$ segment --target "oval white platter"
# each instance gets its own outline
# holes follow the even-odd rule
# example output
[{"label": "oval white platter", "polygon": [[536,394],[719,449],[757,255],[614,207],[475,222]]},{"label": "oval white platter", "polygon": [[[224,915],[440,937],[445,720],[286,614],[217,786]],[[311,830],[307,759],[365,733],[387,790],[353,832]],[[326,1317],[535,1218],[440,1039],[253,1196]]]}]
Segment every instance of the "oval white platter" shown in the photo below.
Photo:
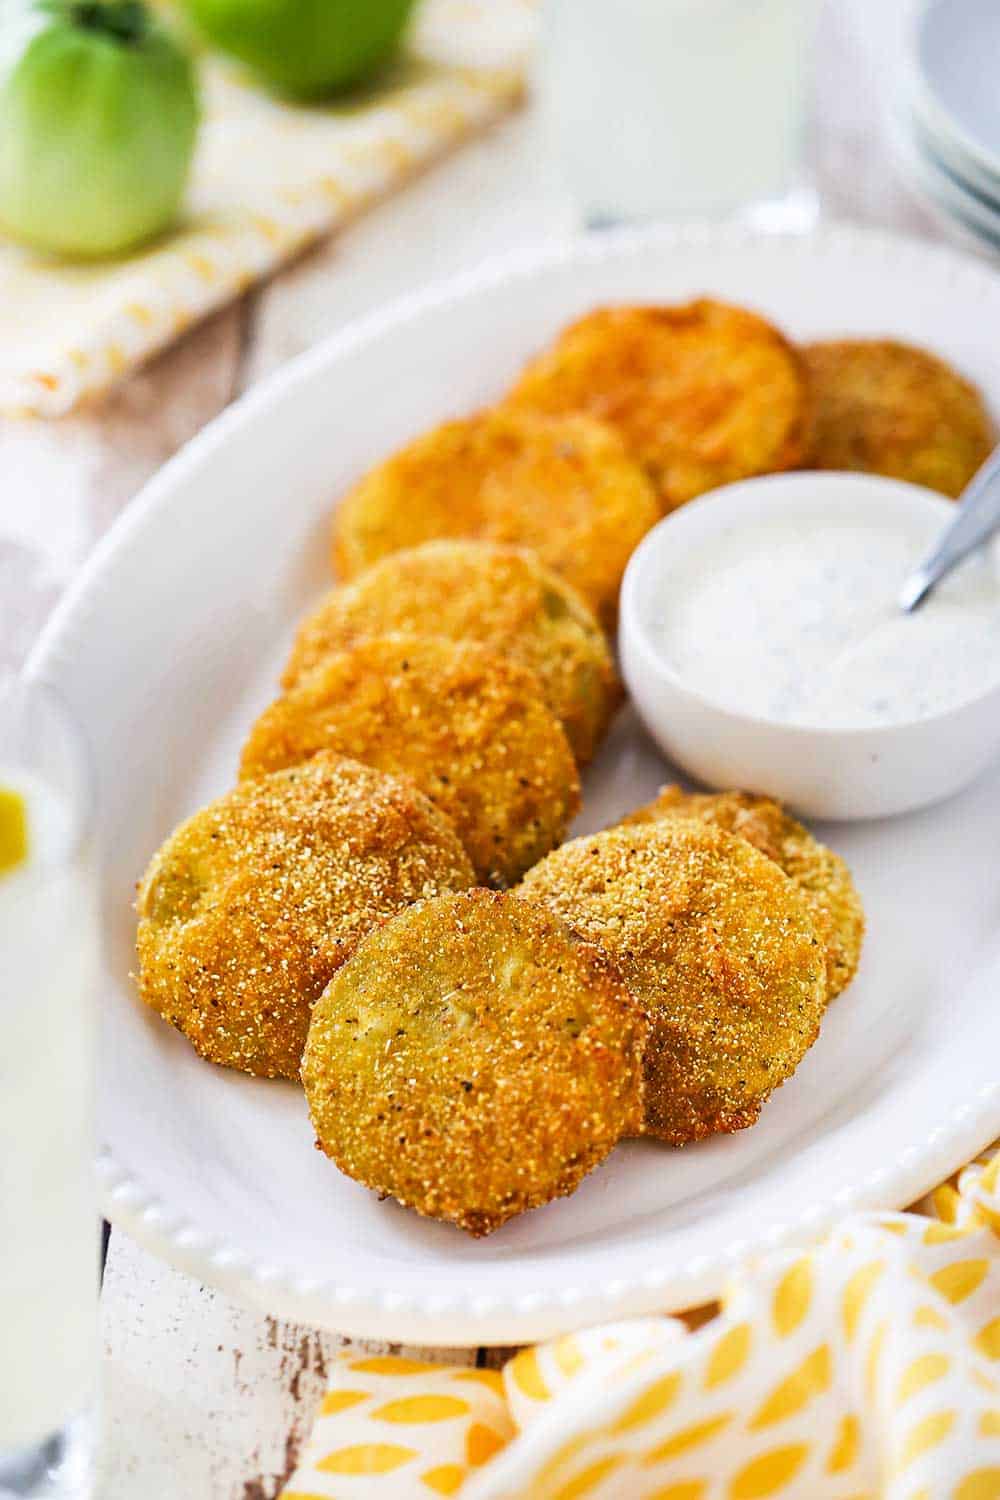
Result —
[{"label": "oval white platter", "polygon": [[[796,336],[887,333],[925,343],[958,363],[1000,404],[994,332],[1000,324],[1000,282],[986,267],[943,249],[837,228],[811,240],[755,239],[733,232],[616,234],[506,261],[349,328],[254,390],[166,465],[105,540],[44,634],[30,666],[60,689],[88,729],[97,762],[106,853],[100,1097],[101,1175],[107,1215],[167,1261],[274,1314],[358,1335],[432,1344],[517,1343],[597,1320],[694,1305],[717,1294],[728,1272],[748,1254],[809,1240],[849,1209],[903,1207],[1000,1134],[1000,907],[995,850],[1000,816],[1000,768],[945,806],[895,821],[829,828],[824,834],[851,862],[868,910],[869,934],[859,977],[829,1011],[820,1040],[753,1130],[677,1152],[647,1141],[622,1145],[573,1197],[524,1216],[482,1242],[408,1213],[350,1182],[314,1149],[304,1101],[295,1085],[252,1080],[202,1063],[181,1037],[139,1004],[131,987],[134,883],[154,848],[180,818],[233,782],[241,735],[271,696],[297,618],[326,585],[330,506],[355,476],[425,426],[499,396],[523,360],[571,317],[606,300],[681,299],[704,291],[760,308]],[[671,773],[626,711],[587,778],[579,832],[597,828],[648,797]]]}]

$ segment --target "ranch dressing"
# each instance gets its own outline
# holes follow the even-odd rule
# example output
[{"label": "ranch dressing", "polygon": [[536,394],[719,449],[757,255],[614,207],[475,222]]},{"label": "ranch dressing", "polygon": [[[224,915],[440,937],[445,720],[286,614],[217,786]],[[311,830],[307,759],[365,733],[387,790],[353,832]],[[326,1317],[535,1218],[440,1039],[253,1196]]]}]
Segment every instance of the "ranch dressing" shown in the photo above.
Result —
[{"label": "ranch dressing", "polygon": [[810,727],[865,728],[919,720],[958,706],[1000,681],[1000,582],[993,557],[987,550],[970,558],[944,581],[916,613],[904,617],[894,602],[902,581],[927,552],[941,528],[933,517],[878,518],[853,507],[831,514],[804,516],[801,521],[779,516],[747,526],[733,526],[665,572],[649,608],[649,630],[662,657],[686,686],[723,706],[761,718]]}]

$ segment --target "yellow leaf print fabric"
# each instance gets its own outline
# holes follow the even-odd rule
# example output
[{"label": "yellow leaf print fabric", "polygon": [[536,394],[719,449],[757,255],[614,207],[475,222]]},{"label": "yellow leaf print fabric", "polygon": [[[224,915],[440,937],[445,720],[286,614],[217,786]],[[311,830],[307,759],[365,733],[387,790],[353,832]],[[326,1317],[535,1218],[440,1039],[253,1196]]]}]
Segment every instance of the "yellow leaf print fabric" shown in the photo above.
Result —
[{"label": "yellow leaf print fabric", "polygon": [[305,1455],[281,1500],[413,1500],[460,1493],[463,1500],[850,1500],[1000,1500],[1000,1156],[972,1164],[911,1213],[855,1215],[813,1250],[770,1255],[735,1278],[710,1321],[648,1318],[588,1329],[521,1352],[498,1374],[347,1353],[338,1366]]},{"label": "yellow leaf print fabric", "polygon": [[0,413],[29,417],[57,417],[97,394],[188,327],[411,176],[443,152],[500,117],[518,100],[537,0],[421,0],[407,53],[372,93],[345,104],[306,108],[278,101],[250,85],[242,73],[212,53],[199,58],[203,118],[184,218],[172,232],[131,257],[88,264],[59,262],[0,240]]},{"label": "yellow leaf print fabric", "polygon": [[457,1494],[469,1475],[491,1460],[509,1441],[515,1430],[499,1373],[467,1368],[456,1369],[392,1356],[366,1356],[347,1350],[335,1364],[333,1384],[323,1399],[304,1460],[283,1492],[282,1500],[348,1500],[352,1497],[383,1494],[395,1500],[424,1500]]}]

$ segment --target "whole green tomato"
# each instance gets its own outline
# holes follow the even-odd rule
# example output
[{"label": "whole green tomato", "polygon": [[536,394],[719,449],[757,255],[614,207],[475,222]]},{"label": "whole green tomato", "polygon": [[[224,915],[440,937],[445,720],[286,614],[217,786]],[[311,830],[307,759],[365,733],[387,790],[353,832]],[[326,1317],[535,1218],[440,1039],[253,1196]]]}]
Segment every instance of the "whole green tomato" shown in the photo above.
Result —
[{"label": "whole green tomato", "polygon": [[316,99],[345,89],[365,78],[394,51],[415,0],[179,0],[196,28],[214,45],[250,66],[273,89],[293,97]]},{"label": "whole green tomato", "polygon": [[139,0],[0,0],[0,229],[33,246],[70,257],[91,257],[127,251],[166,227],[175,216],[184,191],[197,134],[199,112],[196,80],[191,61]]}]

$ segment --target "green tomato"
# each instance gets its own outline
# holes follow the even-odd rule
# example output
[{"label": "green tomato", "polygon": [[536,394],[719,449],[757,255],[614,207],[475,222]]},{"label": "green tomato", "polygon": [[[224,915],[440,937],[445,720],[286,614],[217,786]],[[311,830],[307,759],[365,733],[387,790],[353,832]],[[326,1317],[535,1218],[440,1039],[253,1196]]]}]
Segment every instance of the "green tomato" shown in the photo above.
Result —
[{"label": "green tomato", "polygon": [[394,50],[415,0],[180,0],[183,8],[194,24],[211,43],[249,66],[276,91],[295,97],[316,98],[349,88],[377,68]]},{"label": "green tomato", "polygon": [[175,216],[185,188],[197,132],[199,112],[195,74],[189,59],[138,0],[0,0],[0,229],[33,246],[67,256],[90,257],[127,251],[165,228]]}]

